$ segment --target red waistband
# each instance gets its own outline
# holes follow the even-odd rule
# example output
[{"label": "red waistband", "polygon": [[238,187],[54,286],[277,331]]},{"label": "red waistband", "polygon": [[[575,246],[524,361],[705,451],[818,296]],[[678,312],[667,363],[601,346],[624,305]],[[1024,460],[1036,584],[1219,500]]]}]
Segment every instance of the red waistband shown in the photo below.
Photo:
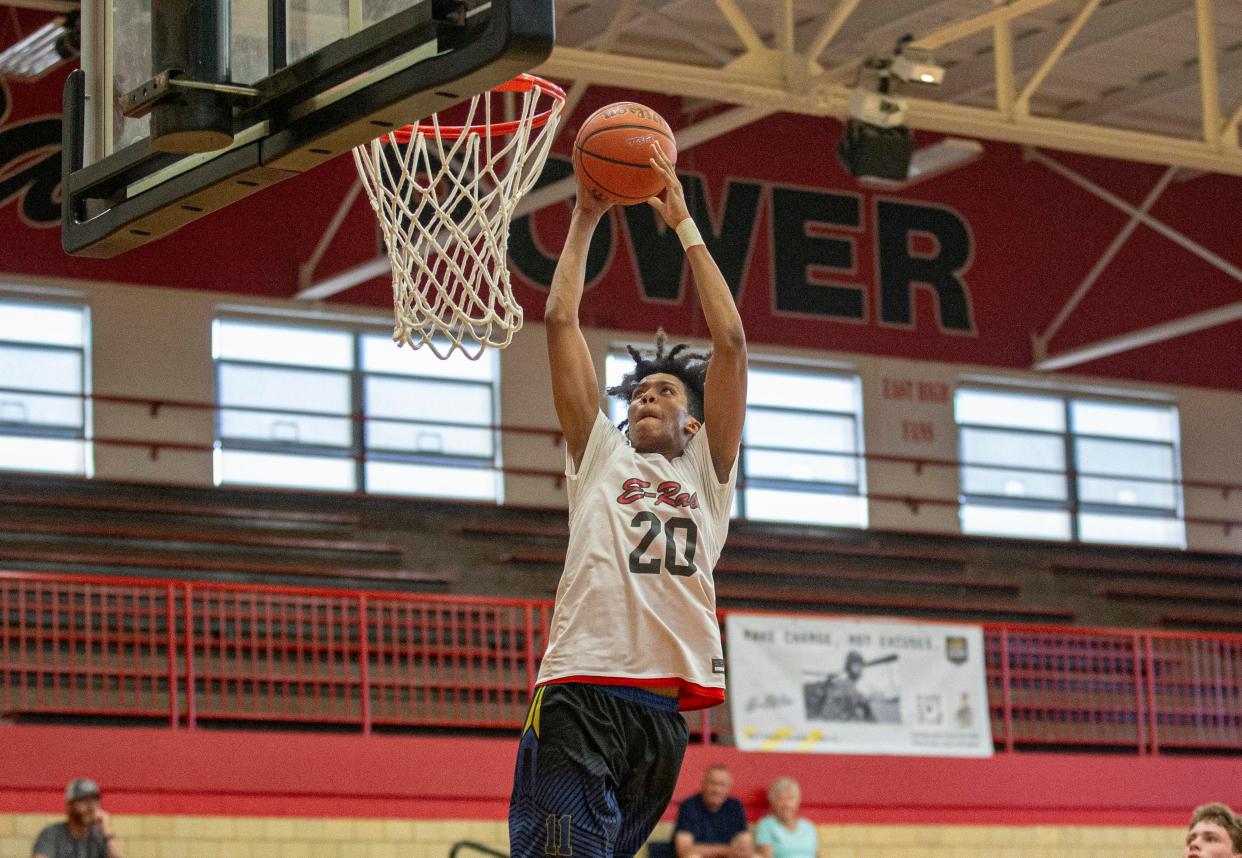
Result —
[{"label": "red waistband", "polygon": [[691,711],[714,707],[724,702],[725,690],[721,688],[703,686],[675,677],[636,678],[575,675],[540,681],[536,686],[555,684],[575,683],[638,687],[645,688],[674,686],[678,688],[678,708],[682,711]]}]

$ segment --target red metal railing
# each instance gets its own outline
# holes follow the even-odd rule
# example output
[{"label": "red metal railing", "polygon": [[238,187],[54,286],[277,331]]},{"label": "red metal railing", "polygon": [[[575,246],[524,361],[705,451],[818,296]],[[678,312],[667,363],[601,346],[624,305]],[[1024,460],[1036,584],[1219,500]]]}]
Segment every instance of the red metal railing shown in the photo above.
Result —
[{"label": "red metal railing", "polygon": [[[550,621],[551,604],[545,601],[406,594],[0,571],[0,714],[160,718],[177,728],[211,721],[351,724],[366,733],[377,727],[518,728],[521,723]],[[1000,750],[1045,746],[1122,749],[1145,755],[1175,749],[1242,751],[1242,636],[989,624],[984,626],[986,666],[994,740]],[[726,706],[691,719],[702,742],[731,736]]]}]

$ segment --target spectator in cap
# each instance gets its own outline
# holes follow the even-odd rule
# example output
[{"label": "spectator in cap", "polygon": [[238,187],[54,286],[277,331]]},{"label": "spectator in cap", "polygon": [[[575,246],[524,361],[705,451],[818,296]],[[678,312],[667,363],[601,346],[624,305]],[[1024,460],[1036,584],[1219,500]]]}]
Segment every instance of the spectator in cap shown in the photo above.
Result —
[{"label": "spectator in cap", "polygon": [[1199,806],[1193,811],[1186,837],[1184,855],[1188,858],[1240,858],[1242,854],[1242,820],[1227,806],[1218,802]]},{"label": "spectator in cap", "polygon": [[36,839],[32,852],[33,858],[124,858],[124,853],[111,825],[111,816],[100,807],[101,796],[98,785],[90,779],[83,778],[70,781],[65,791],[67,821],[52,824],[43,829]]}]

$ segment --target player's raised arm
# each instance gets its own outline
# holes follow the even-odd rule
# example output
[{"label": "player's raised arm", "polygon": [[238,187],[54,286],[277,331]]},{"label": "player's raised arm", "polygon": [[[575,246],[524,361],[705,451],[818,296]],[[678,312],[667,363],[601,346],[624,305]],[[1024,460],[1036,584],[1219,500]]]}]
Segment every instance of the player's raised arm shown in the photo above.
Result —
[{"label": "player's raised arm", "polygon": [[576,467],[580,464],[598,411],[600,397],[597,378],[587,344],[579,324],[579,307],[584,289],[586,263],[590,242],[595,229],[611,204],[579,188],[578,197],[565,243],[553,277],[545,308],[544,320],[550,365],[554,404],[567,447]]},{"label": "player's raised arm", "polygon": [[689,215],[681,185],[671,161],[659,147],[653,145],[651,162],[665,179],[665,199],[653,198],[648,201],[661,215],[669,227],[677,230],[686,251],[701,305],[712,339],[713,351],[704,386],[704,422],[708,430],[708,443],[717,478],[722,482],[726,481],[738,454],[745,416],[747,377],[747,348],[742,322],[726,282],[699,235],[697,228]]}]

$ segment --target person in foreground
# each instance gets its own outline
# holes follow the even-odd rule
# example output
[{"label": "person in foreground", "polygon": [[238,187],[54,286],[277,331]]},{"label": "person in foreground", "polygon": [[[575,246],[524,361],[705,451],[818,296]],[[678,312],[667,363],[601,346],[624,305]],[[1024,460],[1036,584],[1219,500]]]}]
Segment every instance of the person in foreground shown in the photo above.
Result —
[{"label": "person in foreground", "polygon": [[651,163],[664,179],[664,197],[647,201],[682,239],[712,342],[711,358],[668,344],[660,332],[653,355],[630,349],[635,369],[609,392],[628,401],[628,418],[619,429],[602,412],[596,371],[578,320],[589,240],[610,204],[579,189],[567,237],[549,292],[544,316],[554,405],[566,444],[570,537],[544,656],[519,745],[509,815],[512,858],[631,856],[643,845],[671,799],[687,744],[688,728],[679,711],[715,706],[724,700],[724,663],[711,573],[727,535],[746,400],[747,354],[742,324],[728,288],[689,215],[673,165],[654,145]]},{"label": "person in foreground", "polygon": [[69,782],[65,790],[66,820],[46,827],[39,833],[32,850],[32,858],[124,858],[122,847],[112,827],[110,815],[102,809],[100,790],[94,781],[83,778]]},{"label": "person in foreground", "polygon": [[673,847],[678,858],[751,858],[754,854],[754,841],[750,833],[744,808],[739,800],[731,796],[733,776],[724,764],[713,764],[705,770],[700,792],[686,799],[680,804],[674,831]]},{"label": "person in foreground", "polygon": [[1242,820],[1227,806],[1218,802],[1199,806],[1193,811],[1185,841],[1185,858],[1242,858]]},{"label": "person in foreground", "polygon": [[758,854],[763,858],[815,858],[818,851],[818,837],[814,825],[808,821],[797,817],[801,797],[799,784],[793,778],[783,777],[773,781],[768,790],[770,814],[761,819],[756,828],[755,839]]}]

